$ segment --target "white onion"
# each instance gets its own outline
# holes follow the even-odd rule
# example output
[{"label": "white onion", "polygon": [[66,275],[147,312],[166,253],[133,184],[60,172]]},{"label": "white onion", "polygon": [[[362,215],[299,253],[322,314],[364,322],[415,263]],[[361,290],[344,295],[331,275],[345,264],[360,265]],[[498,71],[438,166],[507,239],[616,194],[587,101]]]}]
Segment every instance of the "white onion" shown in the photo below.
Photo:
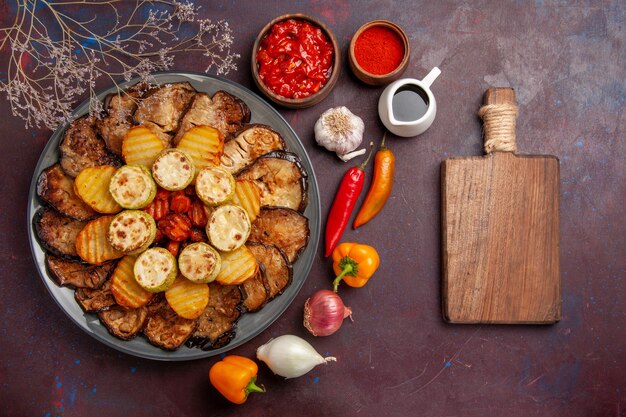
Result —
[{"label": "white onion", "polygon": [[285,377],[286,379],[299,377],[305,374],[318,365],[326,363],[330,361],[336,361],[336,358],[332,357],[323,358],[306,340],[294,335],[283,335],[268,341],[268,342],[257,349],[257,358],[266,363],[269,368],[276,374]]}]

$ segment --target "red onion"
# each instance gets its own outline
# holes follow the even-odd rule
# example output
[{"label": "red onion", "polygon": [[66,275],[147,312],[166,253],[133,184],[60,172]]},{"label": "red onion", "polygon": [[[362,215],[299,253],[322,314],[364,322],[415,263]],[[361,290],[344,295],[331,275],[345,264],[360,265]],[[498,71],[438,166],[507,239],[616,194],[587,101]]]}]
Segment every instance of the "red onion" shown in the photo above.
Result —
[{"label": "red onion", "polygon": [[327,336],[336,332],[341,326],[345,318],[349,316],[352,321],[352,312],[350,308],[345,306],[342,300],[335,292],[328,290],[320,290],[307,299],[304,306],[304,325],[311,334],[315,336]]}]

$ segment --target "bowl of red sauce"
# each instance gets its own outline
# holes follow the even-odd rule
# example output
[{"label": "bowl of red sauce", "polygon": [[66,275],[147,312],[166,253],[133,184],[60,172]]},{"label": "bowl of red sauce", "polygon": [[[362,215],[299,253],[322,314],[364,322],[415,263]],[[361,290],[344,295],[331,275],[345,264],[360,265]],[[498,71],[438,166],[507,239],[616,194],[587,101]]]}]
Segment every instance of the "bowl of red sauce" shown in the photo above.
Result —
[{"label": "bowl of red sauce", "polygon": [[364,83],[376,86],[385,85],[399,78],[408,66],[410,54],[410,47],[408,37],[402,28],[394,23],[386,20],[376,20],[365,23],[357,30],[351,40],[349,48],[349,61],[351,69],[355,76]]},{"label": "bowl of red sauce", "polygon": [[253,78],[260,91],[272,101],[287,108],[303,108],[312,106],[323,100],[331,91],[339,77],[340,69],[340,49],[333,33],[324,23],[313,17],[302,14],[286,14],[270,21],[260,32],[253,46],[251,63]]}]

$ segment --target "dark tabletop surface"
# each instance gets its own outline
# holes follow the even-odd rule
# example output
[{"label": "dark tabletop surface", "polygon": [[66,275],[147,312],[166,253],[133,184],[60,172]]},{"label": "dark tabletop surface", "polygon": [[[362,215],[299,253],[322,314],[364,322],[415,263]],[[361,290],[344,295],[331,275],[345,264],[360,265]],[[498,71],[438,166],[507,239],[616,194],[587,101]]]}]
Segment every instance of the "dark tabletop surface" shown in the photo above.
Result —
[{"label": "dark tabletop surface", "polygon": [[[443,71],[432,87],[438,106],[437,120],[427,132],[414,139],[389,138],[388,143],[398,159],[394,191],[381,215],[357,231],[348,230],[343,238],[375,245],[383,259],[379,270],[364,289],[342,289],[342,298],[354,310],[354,323],[346,322],[339,332],[327,338],[313,338],[302,326],[303,302],[316,290],[330,287],[331,268],[320,247],[305,285],[285,313],[263,333],[230,353],[254,357],[256,348],[272,337],[293,333],[307,339],[321,353],[338,357],[338,361],[293,380],[282,380],[261,363],[259,378],[269,393],[252,397],[243,407],[229,404],[208,384],[207,372],[216,358],[184,362],[149,361],[121,353],[85,334],[60,309],[45,288],[34,265],[28,241],[26,210],[31,179],[37,160],[51,132],[44,129],[25,129],[23,121],[11,115],[7,100],[0,101],[2,144],[0,175],[2,179],[0,261],[0,416],[220,416],[224,415],[401,416],[626,416],[626,302],[625,151],[626,53],[626,15],[623,1],[454,2],[450,1],[355,2],[333,1],[242,3],[219,1],[204,4],[199,16],[228,20],[234,32],[238,69],[225,77],[255,91],[249,70],[251,46],[259,30],[271,19],[286,12],[304,12],[320,18],[333,29],[343,49],[343,70],[333,93],[319,105],[303,110],[278,109],[300,137],[312,161],[320,188],[323,219],[347,165],[315,144],[312,127],[323,110],[344,104],[365,120],[365,139],[378,141],[384,131],[377,115],[377,100],[383,88],[366,87],[351,76],[345,54],[352,34],[364,21],[381,18],[392,20],[407,30],[412,50],[406,77],[423,78],[434,65]],[[476,115],[486,88],[499,85],[515,87],[519,105],[517,134],[520,153],[557,155],[561,170],[561,233],[562,321],[548,326],[449,325],[441,316],[440,162],[449,157],[482,154],[481,125]],[[180,56],[173,69],[203,71],[200,57]]]}]

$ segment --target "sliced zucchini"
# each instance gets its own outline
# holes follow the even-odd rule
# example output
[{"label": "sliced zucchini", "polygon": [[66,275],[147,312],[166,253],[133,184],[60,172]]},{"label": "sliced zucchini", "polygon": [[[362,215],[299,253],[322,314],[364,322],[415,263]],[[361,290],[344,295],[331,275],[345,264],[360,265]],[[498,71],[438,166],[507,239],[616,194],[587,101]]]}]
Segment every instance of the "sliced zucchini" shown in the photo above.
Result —
[{"label": "sliced zucchini", "polygon": [[115,201],[122,207],[128,209],[138,209],[143,208],[150,204],[156,195],[157,187],[149,171],[145,166],[139,165],[125,165],[118,169],[112,177],[109,186],[109,190]]},{"label": "sliced zucchini", "polygon": [[208,283],[214,281],[221,268],[221,258],[217,251],[209,245],[203,242],[198,242],[186,246],[180,253],[178,259],[178,266],[182,275],[191,281],[197,283]]},{"label": "sliced zucchini", "polygon": [[178,149],[169,148],[162,151],[156,159],[152,167],[152,176],[158,185],[167,190],[172,191],[183,190],[192,182],[195,176],[195,166],[190,156],[185,152]]},{"label": "sliced zucchini", "polygon": [[128,254],[137,254],[142,252],[148,248],[153,242],[156,236],[156,224],[153,218],[146,212],[139,210],[124,210],[113,218],[108,230],[108,239],[112,247],[119,251]]},{"label": "sliced zucchini", "polygon": [[250,233],[251,225],[249,218],[245,210],[241,207],[230,204],[217,207],[209,216],[206,228],[206,232],[210,242],[215,248],[221,251],[232,251],[242,246],[246,241]]},{"label": "sliced zucchini", "polygon": [[176,259],[167,249],[159,247],[155,247],[145,250],[137,259],[134,266],[134,270],[135,278],[140,285],[149,292],[159,292],[167,290],[175,280],[178,271]]},{"label": "sliced zucchini", "polygon": [[229,172],[222,168],[218,167],[209,167],[201,170],[198,174],[195,185],[196,193],[201,200],[206,204],[212,206],[223,204],[231,200],[234,196],[236,183],[234,178]]}]

